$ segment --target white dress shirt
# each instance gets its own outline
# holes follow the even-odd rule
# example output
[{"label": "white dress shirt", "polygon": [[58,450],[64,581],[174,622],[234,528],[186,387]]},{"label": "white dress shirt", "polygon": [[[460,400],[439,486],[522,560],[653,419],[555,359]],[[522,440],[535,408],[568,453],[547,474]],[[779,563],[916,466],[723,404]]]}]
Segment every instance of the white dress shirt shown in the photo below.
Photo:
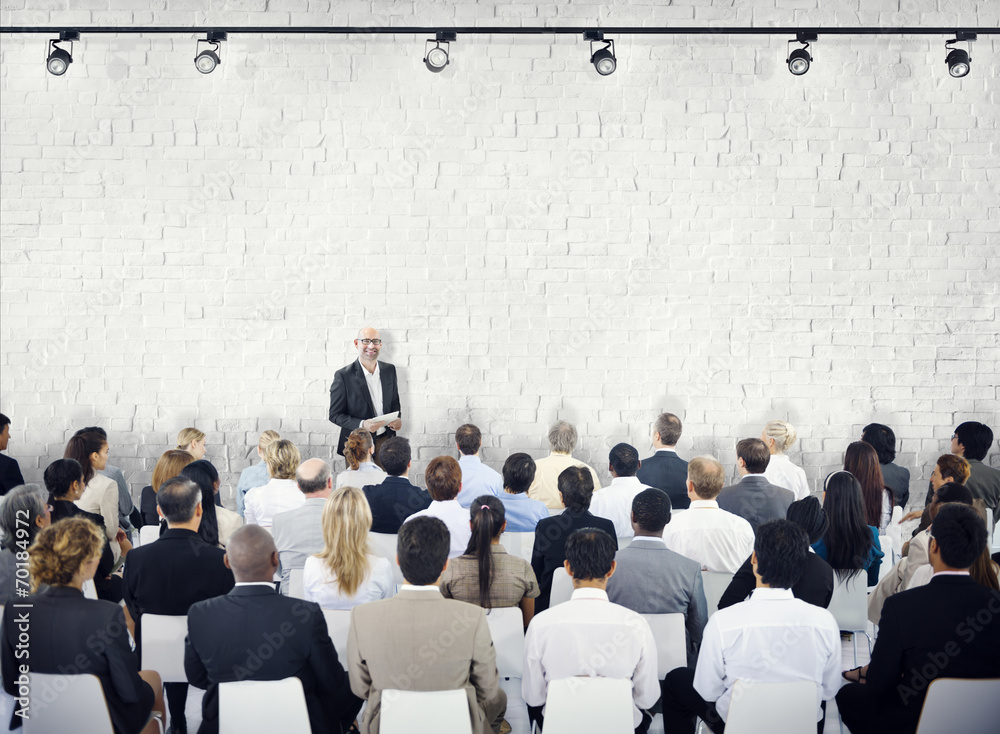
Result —
[{"label": "white dress shirt", "polygon": [[756,588],[748,600],[718,611],[710,617],[704,631],[693,683],[696,691],[707,701],[714,702],[722,719],[727,720],[732,689],[739,678],[746,683],[777,683],[804,680],[817,682],[816,722],[822,718],[821,702],[834,697],[841,686],[841,647],[839,627],[830,611],[795,598],[789,589]]},{"label": "white dress shirt", "polygon": [[79,498],[75,503],[82,510],[101,515],[104,520],[104,529],[113,553],[115,563],[119,560],[121,553],[120,545],[115,538],[119,529],[119,522],[118,505],[119,491],[116,482],[108,477],[101,474],[95,473]]},{"label": "white dress shirt", "polygon": [[776,454],[771,456],[763,475],[771,484],[788,489],[793,492],[796,501],[808,496],[810,492],[804,470],[791,462],[787,455],[781,454]]},{"label": "white dress shirt", "polygon": [[272,479],[266,485],[251,489],[247,494],[245,500],[245,518],[246,524],[256,524],[268,529],[272,527],[274,515],[279,513],[298,508],[304,504],[306,499],[304,495],[299,489],[294,479]]},{"label": "white dress shirt", "polygon": [[[380,377],[380,367],[377,361],[373,372],[371,374],[359,358],[359,363],[366,381],[369,392],[375,412],[375,417],[379,416],[384,414],[382,389]],[[384,426],[377,431],[375,435],[380,435],[386,431]],[[364,421],[362,421],[358,428],[363,426]]]},{"label": "white dress shirt", "polygon": [[634,532],[631,522],[631,507],[635,496],[649,487],[639,481],[635,475],[627,477],[615,477],[610,484],[599,492],[595,492],[591,500],[590,511],[593,515],[609,519],[614,523],[617,536],[621,538],[630,538],[634,536]]},{"label": "white dress shirt", "polygon": [[347,470],[338,474],[336,482],[336,488],[347,486],[352,486],[363,490],[364,486],[381,484],[388,475],[372,461],[359,462],[359,468],[355,470]]},{"label": "white dress shirt", "polygon": [[499,496],[503,489],[503,479],[501,475],[489,466],[485,465],[477,455],[462,455],[459,460],[462,477],[462,488],[456,499],[462,507],[468,508],[477,497],[485,494]]},{"label": "white dress shirt", "polygon": [[634,727],[642,723],[640,709],[646,710],[653,706],[660,695],[655,641],[648,623],[638,614],[622,606],[610,602],[604,590],[593,588],[574,589],[571,600],[541,612],[533,618],[526,633],[522,696],[527,705],[540,706],[545,703],[548,681],[578,676],[630,679],[633,687],[633,715]]},{"label": "white dress shirt", "polygon": [[701,563],[703,570],[735,574],[753,551],[755,536],[751,525],[747,520],[720,508],[715,500],[693,500],[686,512],[674,514],[662,533],[668,549]]},{"label": "white dress shirt", "polygon": [[464,554],[471,538],[470,513],[467,508],[462,508],[458,501],[454,499],[446,501],[434,501],[425,509],[415,513],[406,519],[404,523],[417,517],[426,516],[435,517],[443,521],[448,528],[450,535],[450,547],[449,558],[453,558]]},{"label": "white dress shirt", "polygon": [[391,597],[394,585],[392,570],[388,559],[369,554],[367,558],[370,565],[370,572],[352,596],[343,596],[337,584],[335,575],[319,557],[311,556],[306,559],[303,574],[304,599],[318,603],[323,609],[348,610],[360,604]]}]

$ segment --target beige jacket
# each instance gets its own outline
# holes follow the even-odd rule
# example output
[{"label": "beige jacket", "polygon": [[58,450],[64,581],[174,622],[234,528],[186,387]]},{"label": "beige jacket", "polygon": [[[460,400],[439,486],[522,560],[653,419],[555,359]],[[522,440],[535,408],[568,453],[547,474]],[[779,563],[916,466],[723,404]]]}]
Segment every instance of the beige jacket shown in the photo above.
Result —
[{"label": "beige jacket", "polygon": [[868,598],[868,619],[874,624],[878,624],[881,616],[883,604],[888,597],[906,589],[910,580],[917,569],[930,563],[929,554],[929,545],[930,535],[928,529],[919,533],[910,540],[907,553],[882,579]]}]

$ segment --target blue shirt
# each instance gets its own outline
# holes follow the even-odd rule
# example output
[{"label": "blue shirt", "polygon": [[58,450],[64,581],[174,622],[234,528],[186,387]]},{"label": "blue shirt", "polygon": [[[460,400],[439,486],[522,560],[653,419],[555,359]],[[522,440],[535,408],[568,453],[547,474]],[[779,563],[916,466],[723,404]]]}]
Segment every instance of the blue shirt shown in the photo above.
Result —
[{"label": "blue shirt", "polygon": [[[868,587],[876,586],[878,583],[881,560],[884,556],[884,552],[880,548],[878,529],[872,526],[868,526],[873,536],[873,545],[870,550],[863,569],[867,572]],[[828,561],[828,553],[824,538],[812,545],[813,550],[824,560]],[[839,580],[838,576],[835,581]]]},{"label": "blue shirt", "polygon": [[493,469],[482,463],[479,457],[474,455],[464,455],[458,460],[462,474],[462,488],[456,499],[463,508],[468,508],[477,497],[486,494],[498,496],[503,492],[503,480],[501,475]]},{"label": "blue shirt", "polygon": [[529,498],[527,493],[513,494],[502,491],[498,496],[505,508],[505,516],[507,524],[506,532],[534,532],[539,521],[550,516],[549,510],[543,502]]},{"label": "blue shirt", "polygon": [[241,472],[236,489],[237,506],[237,510],[240,516],[244,516],[245,506],[245,496],[250,489],[266,485],[270,479],[269,471],[265,462],[262,461],[255,465],[248,467]]}]

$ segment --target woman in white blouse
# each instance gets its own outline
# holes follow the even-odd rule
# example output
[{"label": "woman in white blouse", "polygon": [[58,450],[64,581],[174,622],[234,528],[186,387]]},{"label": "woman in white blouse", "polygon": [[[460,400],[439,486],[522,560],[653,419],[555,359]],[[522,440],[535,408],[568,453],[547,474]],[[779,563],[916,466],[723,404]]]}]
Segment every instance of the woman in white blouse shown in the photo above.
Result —
[{"label": "woman in white blouse", "polygon": [[325,547],[322,552],[306,559],[303,574],[305,599],[318,603],[322,608],[347,610],[367,602],[390,597],[393,593],[393,574],[388,560],[370,553],[368,547],[368,534],[372,525],[372,513],[363,492],[356,487],[343,487],[334,491],[323,510],[322,521]]},{"label": "woman in white blouse", "polygon": [[64,454],[64,458],[70,458],[79,462],[82,468],[85,485],[83,493],[75,503],[82,510],[101,515],[104,521],[105,530],[116,564],[122,554],[121,540],[127,542],[124,533],[119,534],[118,498],[119,494],[117,485],[115,481],[97,472],[106,467],[109,454],[109,444],[103,436],[95,432],[85,432],[71,437]]},{"label": "woman in white blouse", "polygon": [[374,444],[371,434],[366,430],[358,428],[349,435],[344,448],[344,455],[349,469],[337,475],[336,487],[353,486],[362,488],[366,486],[379,484],[387,477],[386,473],[376,465],[372,459],[374,452]]},{"label": "woman in white blouse", "polygon": [[797,434],[794,426],[784,421],[773,420],[766,423],[761,435],[761,439],[768,447],[771,456],[763,476],[772,484],[788,489],[793,492],[796,501],[809,496],[810,492],[804,470],[791,462],[785,454],[785,450],[796,442]]}]

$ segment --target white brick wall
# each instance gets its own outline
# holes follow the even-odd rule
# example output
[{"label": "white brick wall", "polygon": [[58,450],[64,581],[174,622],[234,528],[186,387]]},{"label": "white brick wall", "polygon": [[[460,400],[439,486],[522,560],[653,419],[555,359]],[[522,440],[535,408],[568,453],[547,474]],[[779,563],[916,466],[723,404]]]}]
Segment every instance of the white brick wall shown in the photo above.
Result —
[{"label": "white brick wall", "polygon": [[[111,430],[113,459],[139,488],[179,428],[193,423],[208,432],[209,454],[231,488],[261,429],[276,428],[310,455],[330,457],[336,433],[326,419],[329,381],[351,357],[349,342],[359,325],[376,324],[403,379],[406,432],[417,448],[416,470],[452,447],[450,431],[470,419],[486,433],[485,459],[496,466],[514,449],[542,455],[546,426],[557,417],[577,422],[583,440],[579,455],[603,471],[609,446],[626,439],[646,453],[649,420],[664,408],[683,415],[682,453],[713,452],[732,465],[735,439],[757,434],[766,418],[783,417],[797,424],[803,441],[790,452],[817,485],[868,421],[894,426],[917,489],[959,420],[982,419],[1000,433],[997,376],[1000,359],[1000,150],[998,84],[999,39],[983,36],[973,47],[973,72],[963,80],[950,79],[943,63],[945,37],[822,37],[809,75],[795,79],[784,67],[784,37],[625,37],[616,39],[620,69],[608,79],[594,73],[584,41],[567,37],[460,37],[444,74],[430,75],[422,66],[423,37],[230,37],[220,70],[204,78],[193,70],[194,37],[84,36],[65,78],[44,72],[45,37],[0,35],[2,275],[2,410],[14,419],[10,451],[33,481],[79,426],[99,422]],[[590,24],[1000,26],[1000,5],[992,0],[900,0],[830,3],[796,0],[577,3],[277,0],[190,0],[160,11],[140,0],[4,1],[4,25],[445,25]]]}]

